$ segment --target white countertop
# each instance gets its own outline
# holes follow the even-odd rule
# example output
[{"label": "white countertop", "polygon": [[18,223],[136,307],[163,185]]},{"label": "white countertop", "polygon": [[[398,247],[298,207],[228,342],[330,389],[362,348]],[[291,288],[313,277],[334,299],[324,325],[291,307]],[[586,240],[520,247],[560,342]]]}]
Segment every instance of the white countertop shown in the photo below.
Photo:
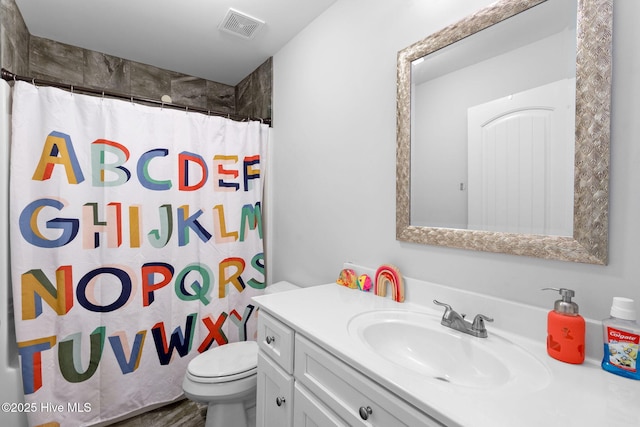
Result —
[{"label": "white countertop", "polygon": [[[442,310],[410,302],[400,303],[367,292],[351,289],[333,283],[291,291],[254,297],[258,306],[361,372],[421,410],[447,425],[488,427],[507,426],[640,426],[640,382],[611,374],[601,369],[597,360],[589,359],[582,365],[566,364],[547,356],[544,340],[536,340],[499,328],[500,322],[486,324],[490,336],[486,340],[505,338],[519,345],[540,361],[548,370],[550,381],[537,390],[523,390],[510,384],[487,389],[476,389],[438,381],[431,378],[423,379],[408,369],[404,369],[377,356],[348,332],[348,323],[355,315],[375,310],[409,310],[441,316]],[[484,314],[497,316],[496,312]]]}]

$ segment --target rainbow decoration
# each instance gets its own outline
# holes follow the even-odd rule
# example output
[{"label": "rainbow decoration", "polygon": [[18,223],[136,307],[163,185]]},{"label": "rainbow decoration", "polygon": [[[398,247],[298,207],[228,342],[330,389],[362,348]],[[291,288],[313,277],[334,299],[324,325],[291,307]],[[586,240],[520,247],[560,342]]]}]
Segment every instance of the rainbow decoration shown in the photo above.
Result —
[{"label": "rainbow decoration", "polygon": [[358,277],[357,283],[358,287],[359,290],[367,292],[371,290],[372,286],[372,281],[370,277],[366,274],[363,274]]},{"label": "rainbow decoration", "polygon": [[356,272],[352,269],[343,269],[340,273],[339,277],[336,281],[337,284],[345,286],[354,289],[358,288]]},{"label": "rainbow decoration", "polygon": [[379,296],[386,296],[386,292],[387,284],[390,284],[392,288],[392,297],[395,302],[403,302],[405,297],[404,286],[403,281],[398,269],[394,266],[390,265],[382,265],[377,270],[375,276],[374,293]]}]

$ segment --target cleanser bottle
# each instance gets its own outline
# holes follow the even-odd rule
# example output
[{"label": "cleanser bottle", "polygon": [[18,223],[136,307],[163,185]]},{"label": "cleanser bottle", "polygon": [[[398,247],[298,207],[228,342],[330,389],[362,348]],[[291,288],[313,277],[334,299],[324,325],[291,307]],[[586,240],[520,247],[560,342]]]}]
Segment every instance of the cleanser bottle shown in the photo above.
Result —
[{"label": "cleanser bottle", "polygon": [[604,354],[601,366],[606,370],[617,375],[633,379],[640,380],[640,370],[638,364],[638,351],[640,344],[640,326],[636,321],[637,315],[634,300],[628,298],[618,297],[614,296],[609,318],[603,321],[604,349]]}]

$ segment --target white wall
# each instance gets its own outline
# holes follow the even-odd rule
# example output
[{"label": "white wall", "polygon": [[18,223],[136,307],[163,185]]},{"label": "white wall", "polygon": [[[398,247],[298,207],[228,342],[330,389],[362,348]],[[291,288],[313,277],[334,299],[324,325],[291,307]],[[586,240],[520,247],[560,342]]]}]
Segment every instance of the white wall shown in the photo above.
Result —
[{"label": "white wall", "polygon": [[637,23],[640,12],[638,0],[616,0],[614,10],[614,39],[610,200],[610,261],[607,267],[404,243],[395,240],[395,158],[396,54],[400,49],[489,4],[491,0],[474,1],[462,0],[340,0],[274,56],[273,153],[273,237],[272,278],[310,285],[334,281],[346,260],[374,268],[383,263],[394,263],[406,276],[549,308],[556,296],[539,290],[543,286],[562,286],[575,289],[582,314],[597,319],[607,316],[612,297],[617,295],[635,298],[640,308],[640,147],[637,140],[640,135],[640,27]]}]

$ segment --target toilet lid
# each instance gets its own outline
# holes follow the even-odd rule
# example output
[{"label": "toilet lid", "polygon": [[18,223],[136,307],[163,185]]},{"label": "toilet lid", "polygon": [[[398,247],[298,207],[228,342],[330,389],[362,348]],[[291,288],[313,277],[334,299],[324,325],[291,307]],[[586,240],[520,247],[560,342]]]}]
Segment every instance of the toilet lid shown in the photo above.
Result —
[{"label": "toilet lid", "polygon": [[231,343],[208,350],[194,358],[188,365],[188,373],[194,376],[199,377],[211,378],[233,376],[242,373],[255,371],[257,364],[258,346],[255,341],[244,341],[240,342]]}]

